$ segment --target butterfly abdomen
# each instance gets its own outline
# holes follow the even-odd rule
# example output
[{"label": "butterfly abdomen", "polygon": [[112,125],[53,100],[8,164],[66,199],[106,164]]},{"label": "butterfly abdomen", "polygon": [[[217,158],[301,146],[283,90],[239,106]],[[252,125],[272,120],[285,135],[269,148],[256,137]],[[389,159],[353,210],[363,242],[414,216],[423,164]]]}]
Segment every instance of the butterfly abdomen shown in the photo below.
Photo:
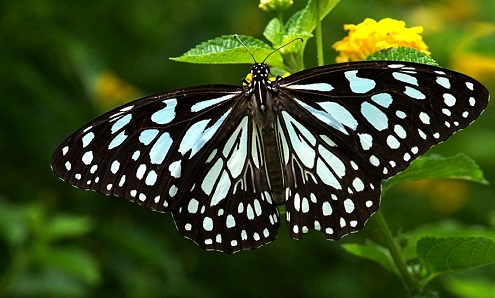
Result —
[{"label": "butterfly abdomen", "polygon": [[268,79],[269,69],[266,64],[256,64],[251,70],[253,80],[248,87],[248,96],[252,108],[251,112],[255,123],[261,132],[265,158],[267,174],[271,189],[271,193],[274,201],[277,205],[281,205],[285,203],[285,188],[282,176],[282,169],[274,125],[275,115],[274,99],[277,95],[271,83]]}]

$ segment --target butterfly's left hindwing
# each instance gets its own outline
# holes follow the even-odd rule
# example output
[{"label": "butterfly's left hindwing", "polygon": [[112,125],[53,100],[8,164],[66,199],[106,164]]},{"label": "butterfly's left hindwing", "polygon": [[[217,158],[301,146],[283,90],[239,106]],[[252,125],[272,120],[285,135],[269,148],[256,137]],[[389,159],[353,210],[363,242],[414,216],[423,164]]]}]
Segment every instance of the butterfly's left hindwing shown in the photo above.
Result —
[{"label": "butterfly's left hindwing", "polygon": [[282,162],[284,166],[284,175],[287,182],[286,213],[290,233],[293,238],[298,238],[309,229],[321,230],[329,239],[337,239],[351,232],[358,231],[378,208],[380,195],[381,181],[402,171],[415,159],[434,145],[443,141],[475,120],[487,106],[489,95],[485,87],[470,77],[441,68],[414,63],[383,62],[358,62],[320,67],[303,71],[278,81],[275,87],[278,92],[278,107],[277,128]]}]

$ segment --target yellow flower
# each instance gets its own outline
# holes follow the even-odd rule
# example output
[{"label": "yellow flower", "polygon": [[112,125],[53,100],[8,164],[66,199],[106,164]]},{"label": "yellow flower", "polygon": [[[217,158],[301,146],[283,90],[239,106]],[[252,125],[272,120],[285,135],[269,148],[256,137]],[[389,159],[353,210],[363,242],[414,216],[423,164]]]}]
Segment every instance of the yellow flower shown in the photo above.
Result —
[{"label": "yellow flower", "polygon": [[293,0],[260,0],[259,8],[265,11],[270,12],[280,12],[285,10],[291,6],[293,5]]},{"label": "yellow flower", "polygon": [[140,94],[139,90],[135,87],[124,81],[112,72],[108,71],[104,71],[96,78],[95,91],[96,100],[98,105],[104,109],[112,108],[119,105],[129,102],[129,101],[137,98]]},{"label": "yellow flower", "polygon": [[425,179],[421,180],[412,181],[401,184],[403,189],[410,193],[414,193],[419,196],[428,199],[432,209],[438,212],[449,214],[456,212],[464,207],[468,203],[469,197],[469,185],[466,181],[460,180]]},{"label": "yellow flower", "polygon": [[344,25],[344,29],[349,32],[345,38],[335,43],[332,47],[340,53],[336,60],[338,62],[357,61],[365,59],[368,56],[380,50],[402,46],[411,47],[420,50],[430,56],[430,53],[420,34],[423,30],[422,26],[407,28],[405,22],[389,18],[382,19],[378,22],[372,19],[368,18],[358,25],[348,24]]}]

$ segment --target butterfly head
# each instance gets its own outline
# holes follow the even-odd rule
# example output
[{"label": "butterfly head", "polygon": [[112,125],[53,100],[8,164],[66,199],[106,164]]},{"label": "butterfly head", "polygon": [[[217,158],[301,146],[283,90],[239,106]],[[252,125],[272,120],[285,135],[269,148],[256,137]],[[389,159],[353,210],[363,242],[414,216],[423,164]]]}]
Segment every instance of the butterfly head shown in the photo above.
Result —
[{"label": "butterfly head", "polygon": [[270,75],[270,70],[267,64],[265,63],[255,63],[251,69],[250,72],[252,76],[252,82],[259,81],[257,82],[265,81],[269,81],[268,79],[269,73]]}]

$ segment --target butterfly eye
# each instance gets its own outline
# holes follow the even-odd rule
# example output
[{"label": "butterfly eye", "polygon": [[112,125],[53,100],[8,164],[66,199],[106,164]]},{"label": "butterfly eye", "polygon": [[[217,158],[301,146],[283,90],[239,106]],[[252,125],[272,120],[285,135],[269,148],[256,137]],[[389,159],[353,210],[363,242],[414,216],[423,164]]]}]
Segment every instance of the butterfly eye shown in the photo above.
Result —
[{"label": "butterfly eye", "polygon": [[[355,62],[308,69],[283,78],[279,76],[273,86],[268,78],[269,70],[265,64],[255,64],[252,76],[248,75],[242,82],[251,87],[246,91],[242,86],[210,85],[179,89],[139,99],[102,115],[81,128],[63,142],[52,156],[52,169],[60,178],[77,187],[124,198],[155,211],[171,212],[179,232],[205,249],[232,252],[256,248],[276,239],[280,221],[277,205],[285,204],[285,216],[290,236],[297,239],[312,229],[321,231],[327,239],[337,239],[361,229],[380,204],[381,181],[401,172],[416,158],[474,121],[486,107],[489,97],[487,89],[471,77],[437,67],[405,62]],[[264,105],[258,110],[255,100],[259,100]]]}]

